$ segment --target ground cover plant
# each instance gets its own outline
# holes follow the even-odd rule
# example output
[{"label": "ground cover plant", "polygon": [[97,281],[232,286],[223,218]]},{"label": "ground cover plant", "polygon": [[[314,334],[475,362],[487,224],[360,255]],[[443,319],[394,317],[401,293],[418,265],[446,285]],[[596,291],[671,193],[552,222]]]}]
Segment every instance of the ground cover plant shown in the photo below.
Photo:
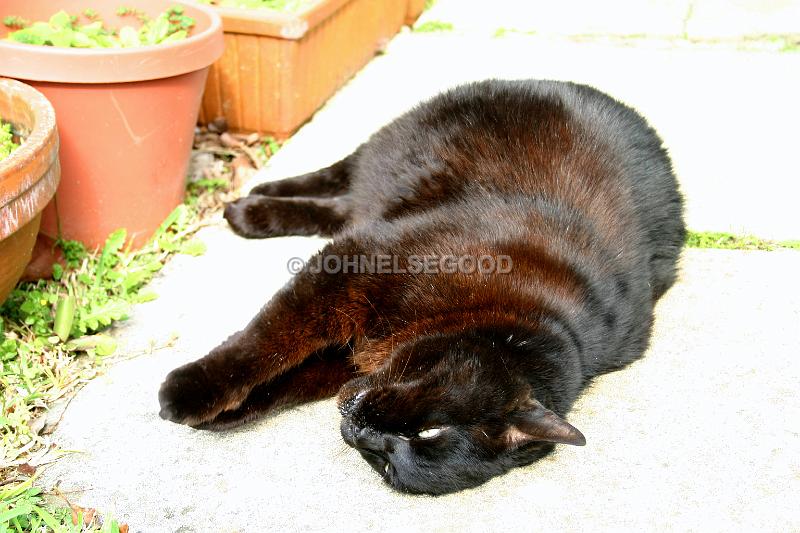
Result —
[{"label": "ground cover plant", "polygon": [[197,230],[208,224],[252,170],[261,166],[279,147],[273,140],[254,135],[232,135],[224,132],[224,122],[216,121],[210,128],[197,131],[185,201],[170,214],[149,242],[139,250],[130,250],[125,230],[113,232],[100,250],[87,250],[78,242],[60,240],[56,243],[63,256],[63,264],[55,264],[50,279],[19,284],[0,308],[0,506],[0,531],[74,531],[125,531],[124,527],[92,510],[72,506],[61,496],[59,505],[48,504],[32,481],[39,470],[65,453],[51,439],[50,435],[69,399],[84,383],[101,373],[118,348],[111,329],[115,323],[126,318],[137,304],[158,297],[146,284],[174,254],[200,255],[205,251],[205,245],[194,236]]},{"label": "ground cover plant", "polygon": [[687,235],[686,246],[693,248],[705,248],[739,250],[753,250],[772,251],[782,249],[791,249],[800,250],[800,240],[777,241],[764,239],[750,235],[736,235],[731,233],[721,232],[703,232],[689,231]]},{"label": "ground cover plant", "polygon": [[424,33],[447,32],[454,30],[454,26],[452,23],[435,20],[431,20],[418,24],[413,27],[413,31],[417,33]]},{"label": "ground cover plant", "polygon": [[134,17],[142,24],[138,29],[130,24],[117,29],[108,27],[95,11],[91,9],[84,10],[81,15],[71,15],[63,10],[53,14],[47,22],[41,21],[30,22],[17,16],[6,16],[2,22],[8,27],[17,29],[8,34],[6,40],[24,44],[79,48],[127,48],[169,43],[186,39],[195,23],[194,19],[186,15],[182,7],[174,6],[154,18],[137,9],[121,7],[117,10],[117,14],[124,17]]}]

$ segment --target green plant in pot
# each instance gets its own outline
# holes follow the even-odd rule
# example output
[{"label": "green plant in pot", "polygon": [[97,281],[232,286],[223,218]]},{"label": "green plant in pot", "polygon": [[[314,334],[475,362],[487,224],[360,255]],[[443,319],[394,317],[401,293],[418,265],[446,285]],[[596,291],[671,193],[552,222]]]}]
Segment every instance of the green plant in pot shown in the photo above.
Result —
[{"label": "green plant in pot", "polygon": [[58,157],[58,140],[54,109],[41,93],[26,85],[13,80],[0,78],[0,259],[0,304],[5,299],[22,274],[30,258],[40,223],[42,210],[54,195],[60,176]]},{"label": "green plant in pot", "polygon": [[143,245],[164,219],[182,200],[193,134],[209,66],[223,53],[222,21],[212,9],[192,3],[172,0],[124,0],[124,6],[109,1],[98,2],[88,10],[85,0],[34,2],[27,0],[5,0],[0,7],[0,74],[25,81],[42,92],[52,103],[58,118],[62,180],[54,199],[42,215],[41,232],[45,239],[62,238],[81,241],[89,248],[101,247],[109,233],[125,227],[135,246]]}]

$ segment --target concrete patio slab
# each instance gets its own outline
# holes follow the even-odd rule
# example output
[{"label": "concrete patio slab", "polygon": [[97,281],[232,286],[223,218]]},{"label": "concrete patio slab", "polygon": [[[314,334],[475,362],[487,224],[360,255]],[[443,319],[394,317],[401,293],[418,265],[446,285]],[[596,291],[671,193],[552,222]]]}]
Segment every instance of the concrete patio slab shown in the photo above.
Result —
[{"label": "concrete patio slab", "polygon": [[639,110],[663,136],[687,201],[687,222],[692,229],[747,233],[774,239],[800,239],[800,221],[795,213],[800,191],[800,167],[797,162],[797,136],[800,112],[796,94],[800,94],[800,53],[749,52],[690,48],[630,47],[596,43],[580,43],[519,35],[500,38],[441,34],[403,34],[393,41],[386,54],[374,60],[294,137],[271,166],[265,178],[273,179],[313,170],[346,156],[375,130],[420,101],[456,84],[488,78],[532,78],[568,80],[593,85]]},{"label": "concrete patio slab", "polygon": [[[139,357],[119,362],[84,388],[71,403],[53,438],[64,448],[79,451],[50,466],[40,478],[45,485],[55,484],[76,503],[112,512],[135,531],[326,531],[649,530],[798,530],[800,521],[794,497],[800,490],[800,401],[797,397],[800,291],[795,290],[800,252],[686,251],[681,280],[658,307],[654,340],[646,358],[627,369],[598,379],[569,417],[588,437],[586,448],[562,448],[542,462],[494,480],[477,489],[439,498],[403,496],[390,491],[338,435],[338,415],[331,400],[308,405],[227,433],[201,432],[159,420],[156,392],[168,370],[202,355],[244,324],[289,277],[285,264],[291,257],[306,257],[322,245],[321,239],[284,238],[261,241],[239,240],[222,223],[200,231],[209,251],[201,258],[177,257],[152,284],[160,299],[137,307],[132,319],[117,329],[123,354]],[[282,149],[261,179],[272,179],[317,168],[348,154],[374,130],[421,99],[455,83],[492,77],[544,77],[589,82],[639,108],[666,138],[689,203],[688,222],[696,229],[729,229],[778,238],[798,238],[794,207],[798,197],[795,132],[800,110],[793,102],[800,89],[800,57],[787,54],[676,51],[555,42],[521,37],[502,38],[402,34]]]},{"label": "concrete patio slab", "polygon": [[[278,239],[222,252],[212,239],[208,258],[171,263],[158,301],[141,306],[127,334],[137,336],[164,322],[181,332],[174,346],[115,365],[106,375],[88,384],[70,405],[54,437],[64,448],[80,451],[51,466],[42,479],[48,485],[60,480],[60,489],[79,504],[110,511],[131,525],[131,531],[491,531],[503,529],[530,531],[667,531],[796,530],[800,525],[794,497],[800,488],[800,400],[795,393],[800,374],[795,355],[800,344],[800,292],[789,290],[800,267],[800,252],[687,251],[681,280],[659,306],[654,338],[647,356],[629,368],[600,378],[578,403],[569,418],[589,439],[585,448],[563,447],[547,459],[499,478],[473,490],[437,498],[406,496],[391,492],[357,454],[345,446],[338,435],[338,413],[332,400],[304,406],[226,433],[203,432],[159,420],[156,389],[168,369],[199,356],[248,319],[258,306],[289,276],[281,269],[290,256],[308,251],[320,242]],[[195,286],[188,291],[176,279]]]},{"label": "concrete patio slab", "polygon": [[601,2],[590,0],[565,0],[558,2],[543,0],[498,0],[488,3],[484,0],[437,0],[433,7],[424,14],[419,23],[436,20],[451,23],[458,31],[492,33],[501,28],[535,32],[548,35],[636,35],[686,37],[698,39],[725,39],[774,34],[797,34],[800,30],[800,0],[608,0]]},{"label": "concrete patio slab", "polygon": [[586,0],[567,0],[559,2],[551,2],[544,0],[498,0],[488,3],[484,0],[437,0],[431,8],[422,15],[420,22],[435,20],[452,23],[458,31],[491,33],[501,28],[557,35],[608,34],[624,35],[641,34],[664,36],[683,34],[686,18],[690,11],[691,0],[612,0],[601,2]]}]

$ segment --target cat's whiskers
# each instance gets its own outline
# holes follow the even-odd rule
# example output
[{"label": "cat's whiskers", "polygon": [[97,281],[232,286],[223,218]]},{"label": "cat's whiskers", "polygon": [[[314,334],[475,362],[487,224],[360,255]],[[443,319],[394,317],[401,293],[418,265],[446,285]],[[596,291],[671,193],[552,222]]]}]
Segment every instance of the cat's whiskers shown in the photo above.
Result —
[{"label": "cat's whiskers", "polygon": [[334,310],[344,315],[348,318],[357,326],[359,323],[351,316],[346,312],[336,307],[333,307]]},{"label": "cat's whiskers", "polygon": [[510,371],[502,354],[502,350],[498,350],[497,353],[500,359],[507,374],[511,377],[513,377]]},{"label": "cat's whiskers", "polygon": [[[375,313],[378,318],[380,324],[386,323],[388,327],[391,345],[390,354],[394,352],[394,332],[393,327],[390,321],[385,318],[385,315],[380,312],[374,305],[365,293],[363,296],[366,301]],[[391,383],[391,368],[392,366],[390,362],[385,381],[382,385],[387,385]]]},{"label": "cat's whiskers", "polygon": [[334,459],[338,459],[348,453],[351,449],[343,440],[338,442],[337,450],[334,451],[333,456]]},{"label": "cat's whiskers", "polygon": [[409,362],[413,355],[414,345],[413,346],[412,344],[411,351],[405,361],[405,363],[399,377],[397,379],[398,383],[401,380],[404,374]]}]

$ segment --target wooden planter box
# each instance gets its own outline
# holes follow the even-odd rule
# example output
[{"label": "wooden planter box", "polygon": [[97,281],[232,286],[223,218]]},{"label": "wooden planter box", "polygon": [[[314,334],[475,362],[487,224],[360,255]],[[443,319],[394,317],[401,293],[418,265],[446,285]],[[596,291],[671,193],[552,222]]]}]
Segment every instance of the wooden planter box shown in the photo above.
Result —
[{"label": "wooden planter box", "polygon": [[408,0],[321,0],[299,13],[281,13],[264,10],[245,10],[229,8],[217,8],[223,19],[226,45],[224,55],[210,70],[200,116],[201,123],[207,123],[218,117],[225,117],[231,130],[256,131],[285,139],[300,127],[339,88],[370,60],[401,28],[408,14]]}]

